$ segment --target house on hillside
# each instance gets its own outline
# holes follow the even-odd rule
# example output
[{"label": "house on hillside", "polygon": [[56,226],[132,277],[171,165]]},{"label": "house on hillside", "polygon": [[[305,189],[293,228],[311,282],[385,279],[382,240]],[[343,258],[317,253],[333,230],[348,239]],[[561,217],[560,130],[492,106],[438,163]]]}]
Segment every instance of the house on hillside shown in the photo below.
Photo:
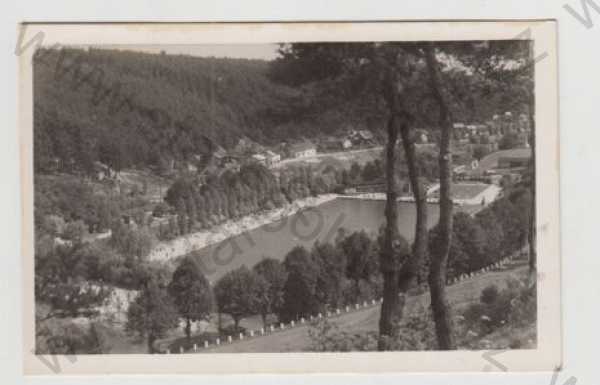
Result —
[{"label": "house on hillside", "polygon": [[265,153],[267,165],[271,167],[280,162],[281,160],[281,155],[270,150],[267,150]]},{"label": "house on hillside", "polygon": [[185,170],[189,172],[196,172],[198,171],[198,167],[195,164],[187,162],[185,164]]},{"label": "house on hillside", "polygon": [[295,158],[301,158],[306,157],[315,156],[317,152],[315,145],[309,141],[305,141],[305,142],[294,144],[290,146],[290,155]]},{"label": "house on hillside", "polygon": [[416,129],[415,132],[416,132],[415,143],[420,144],[425,144],[429,143],[429,137],[428,132],[424,129]]},{"label": "house on hillside", "polygon": [[93,164],[94,170],[97,180],[101,181],[105,179],[111,179],[115,177],[117,173],[113,170],[107,165],[101,162],[97,161],[96,160]]},{"label": "house on hillside", "polygon": [[517,147],[525,148],[529,148],[530,147],[529,142],[529,134],[526,132],[519,132],[517,135]]},{"label": "house on hillside", "polygon": [[230,156],[225,156],[220,164],[220,167],[225,170],[229,170],[233,172],[239,172],[241,167],[241,165],[239,159],[235,157]]},{"label": "house on hillside", "polygon": [[223,158],[227,155],[227,151],[223,148],[224,147],[218,146],[216,150],[212,153],[212,155],[214,158],[219,160]]},{"label": "house on hillside", "polygon": [[465,131],[466,127],[464,123],[458,122],[457,123],[453,123],[453,129],[454,139],[459,140],[466,137],[466,133]]},{"label": "house on hillside", "polygon": [[519,130],[522,132],[529,132],[530,130],[530,124],[528,116],[524,113],[522,113],[519,115],[518,124]]},{"label": "house on hillside", "polygon": [[348,138],[353,145],[361,145],[365,146],[370,145],[374,145],[375,141],[374,134],[370,130],[364,129],[359,130],[353,130],[349,132]]},{"label": "house on hillside", "polygon": [[265,155],[259,154],[253,154],[251,157],[254,161],[264,166],[268,165],[267,164],[267,159]]}]

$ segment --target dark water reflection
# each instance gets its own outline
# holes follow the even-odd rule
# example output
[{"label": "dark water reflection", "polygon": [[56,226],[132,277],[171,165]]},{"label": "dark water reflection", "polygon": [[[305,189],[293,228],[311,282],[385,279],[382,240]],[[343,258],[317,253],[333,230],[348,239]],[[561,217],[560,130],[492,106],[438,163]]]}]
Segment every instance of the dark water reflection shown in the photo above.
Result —
[{"label": "dark water reflection", "polygon": [[[316,241],[323,242],[333,242],[338,229],[343,227],[349,232],[364,230],[372,237],[376,237],[379,227],[385,222],[384,213],[385,201],[361,200],[338,198],[316,207],[310,208],[275,222],[225,240],[194,252],[201,269],[210,281],[214,282],[225,273],[242,265],[251,267],[265,257],[270,257],[282,260],[293,247],[300,245],[310,249]],[[399,233],[408,239],[413,239],[416,216],[414,203],[398,202],[399,224]],[[432,227],[437,222],[439,215],[438,204],[429,204],[428,227]]]}]

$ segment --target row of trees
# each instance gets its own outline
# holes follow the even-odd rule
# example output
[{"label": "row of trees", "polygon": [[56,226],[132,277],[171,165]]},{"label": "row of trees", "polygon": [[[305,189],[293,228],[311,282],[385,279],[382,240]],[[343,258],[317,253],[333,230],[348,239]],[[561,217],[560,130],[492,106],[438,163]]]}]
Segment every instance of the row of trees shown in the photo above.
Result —
[{"label": "row of trees", "polygon": [[[277,176],[261,164],[248,164],[241,167],[239,172],[227,171],[220,175],[210,175],[202,181],[196,175],[186,175],[177,179],[167,191],[165,201],[177,215],[177,234],[186,234],[196,228],[208,228],[229,219],[234,219],[264,210],[269,210],[298,199],[339,190],[346,183],[350,183],[350,179],[344,180],[348,172],[330,167],[317,171],[309,166],[300,166],[281,170]],[[170,209],[161,209],[162,212]]]},{"label": "row of trees", "polygon": [[317,244],[309,251],[302,247],[296,247],[287,254],[283,262],[270,258],[265,258],[251,269],[245,266],[228,272],[211,287],[192,257],[183,258],[169,281],[149,275],[142,285],[140,293],[128,310],[127,331],[147,337],[149,351],[153,353],[155,340],[165,335],[167,331],[177,326],[179,317],[184,320],[184,330],[187,338],[191,338],[191,322],[208,319],[215,310],[219,315],[219,329],[222,329],[220,313],[227,314],[233,319],[235,331],[239,331],[239,322],[248,316],[260,315],[266,327],[268,323],[268,316],[275,314],[282,323],[358,301],[374,298],[381,293],[381,281],[378,273],[377,242],[369,238],[364,231],[347,235],[341,230],[334,244]]}]

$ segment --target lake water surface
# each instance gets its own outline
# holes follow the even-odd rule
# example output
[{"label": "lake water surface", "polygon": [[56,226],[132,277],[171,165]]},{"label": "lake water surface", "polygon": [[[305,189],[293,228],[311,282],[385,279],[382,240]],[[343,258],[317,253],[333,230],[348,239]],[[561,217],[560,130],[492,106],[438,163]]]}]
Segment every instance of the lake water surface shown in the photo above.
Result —
[{"label": "lake water surface", "polygon": [[[233,237],[199,250],[193,253],[207,278],[213,283],[228,271],[244,265],[251,267],[265,257],[270,257],[282,260],[289,251],[296,246],[300,245],[310,249],[316,241],[323,242],[333,242],[339,228],[344,227],[349,233],[362,230],[375,238],[380,227],[385,222],[384,213],[385,201],[365,200],[338,198],[315,207],[310,208],[272,223]],[[406,202],[398,202],[398,225],[400,233],[409,240],[413,239],[416,216],[414,203]],[[428,207],[428,227],[430,228],[437,223],[439,216],[439,206],[431,203]]]}]

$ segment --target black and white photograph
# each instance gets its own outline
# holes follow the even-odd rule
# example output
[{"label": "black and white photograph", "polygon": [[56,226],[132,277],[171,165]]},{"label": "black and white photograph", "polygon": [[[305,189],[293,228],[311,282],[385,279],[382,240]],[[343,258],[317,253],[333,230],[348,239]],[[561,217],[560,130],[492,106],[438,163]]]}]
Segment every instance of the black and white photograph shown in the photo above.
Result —
[{"label": "black and white photograph", "polygon": [[[29,266],[33,355],[98,356],[121,355],[202,360],[225,353],[278,353],[279,360],[297,353],[351,355],[357,353],[390,354],[455,352],[481,356],[483,351],[505,351],[523,356],[544,349],[546,361],[560,365],[560,335],[547,336],[558,324],[558,254],[556,220],[558,186],[554,175],[540,181],[558,159],[553,146],[557,134],[552,53],[541,52],[527,22],[497,38],[489,33],[447,33],[438,38],[419,38],[419,34],[372,35],[307,34],[287,40],[271,34],[269,41],[208,42],[191,38],[179,43],[96,41],[41,43],[29,57],[31,102],[26,113],[31,115],[29,162],[31,206],[29,210],[31,255]],[[452,23],[445,23],[443,31],[452,31]]]}]

